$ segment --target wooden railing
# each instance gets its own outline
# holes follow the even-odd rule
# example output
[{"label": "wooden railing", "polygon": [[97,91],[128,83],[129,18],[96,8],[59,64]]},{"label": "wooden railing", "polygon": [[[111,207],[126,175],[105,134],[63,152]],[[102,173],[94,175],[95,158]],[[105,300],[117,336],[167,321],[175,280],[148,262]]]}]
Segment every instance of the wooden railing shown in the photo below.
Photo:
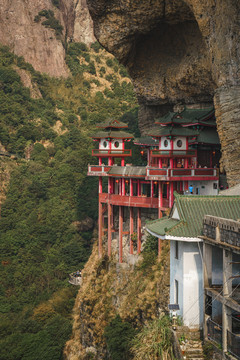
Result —
[{"label": "wooden railing", "polygon": [[[101,193],[103,194],[99,194],[99,201],[103,203],[109,202],[109,203],[113,205],[124,206],[138,207],[145,208],[158,208],[159,206],[159,199],[154,197],[139,196],[135,196],[119,195],[115,194]],[[163,199],[162,206],[162,208],[168,208],[169,206],[169,202],[167,199]]]},{"label": "wooden railing", "polygon": [[92,156],[96,156],[107,157],[109,156],[114,157],[121,157],[132,156],[132,152],[131,149],[93,149],[92,152]]},{"label": "wooden railing", "polygon": [[155,149],[150,151],[150,156],[153,157],[186,157],[196,157],[197,155],[197,151],[195,150],[155,150]]},{"label": "wooden railing", "polygon": [[111,168],[111,166],[103,165],[88,165],[88,175],[93,176],[105,176],[109,175],[107,174],[108,172]]}]

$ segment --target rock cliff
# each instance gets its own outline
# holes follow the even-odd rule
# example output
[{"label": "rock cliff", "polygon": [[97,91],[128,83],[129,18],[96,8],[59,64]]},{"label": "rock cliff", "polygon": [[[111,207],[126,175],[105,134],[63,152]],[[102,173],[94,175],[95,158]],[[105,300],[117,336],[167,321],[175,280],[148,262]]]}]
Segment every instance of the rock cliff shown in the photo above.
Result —
[{"label": "rock cliff", "polygon": [[98,247],[96,241],[91,255],[82,273],[83,282],[76,299],[73,315],[74,319],[72,339],[67,342],[64,352],[64,359],[69,360],[98,359],[102,359],[106,358],[107,350],[104,335],[104,329],[115,316],[118,313],[123,320],[130,321],[136,328],[151,320],[158,318],[161,313],[167,309],[169,284],[169,244],[164,244],[160,262],[154,262],[152,254],[147,258],[140,260],[138,264],[134,266],[126,263],[120,264],[116,261],[117,254],[113,255],[109,262],[107,255],[100,259],[98,257]]},{"label": "rock cliff", "polygon": [[[82,41],[88,44],[95,41],[92,23],[86,4],[86,0],[41,0],[37,1],[25,0],[14,1],[6,0],[2,0],[0,6],[0,19],[1,23],[0,34],[0,44],[8,45],[13,52],[20,56],[24,56],[25,60],[33,65],[36,70],[47,73],[52,76],[67,76],[69,72],[65,62],[65,51],[64,44],[66,40]],[[35,17],[43,10],[52,10],[55,18],[63,28],[61,36],[57,36],[54,28],[43,26],[42,22],[45,18],[38,22],[34,21]]]},{"label": "rock cliff", "polygon": [[87,0],[90,12],[94,22],[95,35],[101,44],[127,66],[134,83],[140,105],[140,125],[143,132],[148,128],[155,117],[161,115],[171,108],[176,103],[201,105],[215,103],[218,130],[222,146],[222,166],[227,172],[228,181],[231,186],[240,182],[240,104],[240,52],[239,37],[240,3],[235,0],[130,0],[126,1],[116,0],[110,2],[106,0]]}]

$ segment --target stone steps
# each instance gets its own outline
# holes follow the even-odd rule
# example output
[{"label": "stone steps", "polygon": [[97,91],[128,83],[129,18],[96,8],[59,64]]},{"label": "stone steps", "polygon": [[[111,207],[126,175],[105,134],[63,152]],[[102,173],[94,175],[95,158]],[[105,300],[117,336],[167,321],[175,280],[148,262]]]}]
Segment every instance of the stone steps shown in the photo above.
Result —
[{"label": "stone steps", "polygon": [[[204,360],[202,343],[200,331],[195,330],[191,330],[185,327],[182,327],[182,328],[178,330],[178,337],[181,341],[180,347],[181,347],[184,360]],[[184,333],[184,339],[182,339],[183,335]]]}]

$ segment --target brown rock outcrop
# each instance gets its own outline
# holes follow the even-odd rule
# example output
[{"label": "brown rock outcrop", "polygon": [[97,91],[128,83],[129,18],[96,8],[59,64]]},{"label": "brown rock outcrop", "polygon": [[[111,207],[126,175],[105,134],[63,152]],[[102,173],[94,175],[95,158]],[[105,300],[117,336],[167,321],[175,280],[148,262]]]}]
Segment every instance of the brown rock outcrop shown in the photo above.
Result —
[{"label": "brown rock outcrop", "polygon": [[215,104],[216,113],[220,139],[222,144],[222,165],[226,170],[230,186],[240,182],[239,120],[240,110],[239,92],[240,80],[240,47],[239,43],[240,23],[240,3],[235,0],[130,0],[126,1],[116,0],[110,2],[106,0],[87,0],[90,12],[94,22],[95,35],[101,44],[127,66],[134,83],[140,105],[140,124],[143,133],[155,117],[161,115],[178,102],[185,104]]},{"label": "brown rock outcrop", "polygon": [[[95,41],[93,33],[92,22],[84,0],[63,0],[59,1],[59,8],[54,7],[51,0],[40,0],[36,1],[26,0],[13,1],[7,0],[2,0],[0,6],[0,20],[1,24],[0,33],[0,44],[8,45],[13,52],[20,56],[24,56],[25,60],[33,65],[36,70],[47,73],[52,76],[65,76],[69,75],[69,71],[65,62],[65,56],[64,41],[67,39],[73,39],[76,41],[82,41],[89,43]],[[54,15],[63,27],[63,33],[61,37],[56,37],[54,29],[47,28],[41,24],[44,18],[39,22],[34,22],[35,16],[43,9],[54,11]]]}]

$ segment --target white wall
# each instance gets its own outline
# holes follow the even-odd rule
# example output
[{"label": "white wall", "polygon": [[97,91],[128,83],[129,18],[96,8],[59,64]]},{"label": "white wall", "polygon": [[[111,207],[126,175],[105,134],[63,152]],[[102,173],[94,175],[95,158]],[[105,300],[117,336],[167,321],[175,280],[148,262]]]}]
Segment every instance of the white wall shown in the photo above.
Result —
[{"label": "white wall", "polygon": [[179,305],[180,309],[177,313],[183,318],[184,325],[194,328],[201,326],[203,321],[203,286],[202,263],[197,242],[185,242],[179,241],[179,259],[175,259],[175,241],[170,241],[170,302],[171,304],[175,303],[174,294],[175,280],[177,280],[179,284]]},{"label": "white wall", "polygon": [[[196,191],[198,187],[198,195],[218,195],[218,181],[217,180],[215,181],[189,181],[189,186],[192,185],[193,187],[193,194],[196,195],[197,191]],[[216,183],[217,185],[217,189],[214,189],[214,183]]]},{"label": "white wall", "polygon": [[[193,327],[197,327],[202,326],[203,320],[203,278],[202,261],[197,242],[191,243],[185,242],[183,246],[183,257],[184,263],[183,267],[184,277],[184,283],[183,310],[183,321],[186,326]],[[202,244],[200,246],[201,251],[202,253]]]},{"label": "white wall", "polygon": [[[167,139],[167,137],[161,137],[160,145],[159,149],[162,150],[170,150],[171,148],[171,144],[170,139]],[[164,141],[166,140],[168,141],[168,145],[166,148],[164,145]]]},{"label": "white wall", "polygon": [[[174,140],[173,145],[173,149],[176,150],[186,150],[186,137],[176,137]],[[182,146],[180,147],[177,146],[178,139],[179,140],[183,141],[182,142]]]},{"label": "white wall", "polygon": [[[110,141],[105,139],[102,139],[100,140],[99,149],[110,149],[110,142],[111,144],[111,148],[112,150],[116,149],[119,150],[123,149],[123,140],[121,139],[111,139]],[[119,145],[117,148],[115,145],[116,142],[120,143],[119,144]],[[105,148],[104,143],[105,141],[107,144],[107,145]]]}]

